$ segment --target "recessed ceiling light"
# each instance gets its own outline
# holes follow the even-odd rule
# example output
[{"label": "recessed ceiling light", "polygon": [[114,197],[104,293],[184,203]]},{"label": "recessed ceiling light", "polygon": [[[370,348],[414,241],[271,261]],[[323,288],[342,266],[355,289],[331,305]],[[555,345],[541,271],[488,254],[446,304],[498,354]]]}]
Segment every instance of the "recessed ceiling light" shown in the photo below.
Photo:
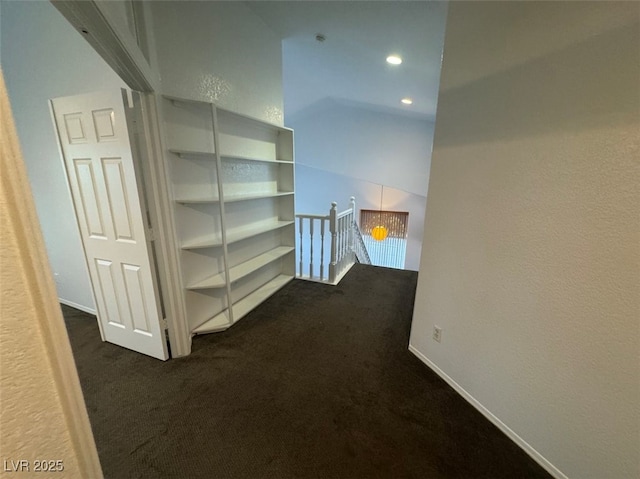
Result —
[{"label": "recessed ceiling light", "polygon": [[403,104],[410,105],[414,102],[413,101],[411,98],[403,98],[401,101]]},{"label": "recessed ceiling light", "polygon": [[396,55],[391,55],[387,57],[386,60],[389,64],[396,65],[400,65],[402,62],[402,58]]}]

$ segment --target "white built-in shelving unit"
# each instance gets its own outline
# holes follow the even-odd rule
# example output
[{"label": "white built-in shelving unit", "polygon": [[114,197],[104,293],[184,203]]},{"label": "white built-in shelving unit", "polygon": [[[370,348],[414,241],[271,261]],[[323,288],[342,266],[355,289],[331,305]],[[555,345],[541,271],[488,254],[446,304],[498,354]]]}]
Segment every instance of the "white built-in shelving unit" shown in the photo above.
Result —
[{"label": "white built-in shelving unit", "polygon": [[210,103],[165,96],[162,101],[166,145],[168,150],[177,239],[180,245],[179,255],[188,323],[193,334],[221,331],[227,329],[295,277],[294,178],[293,131],[218,107]]}]

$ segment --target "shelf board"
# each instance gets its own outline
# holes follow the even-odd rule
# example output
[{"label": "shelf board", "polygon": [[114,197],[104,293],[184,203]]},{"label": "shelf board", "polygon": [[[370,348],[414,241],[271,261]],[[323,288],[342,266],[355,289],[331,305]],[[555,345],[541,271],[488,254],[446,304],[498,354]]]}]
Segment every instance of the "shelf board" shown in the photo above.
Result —
[{"label": "shelf board", "polygon": [[[230,268],[230,281],[233,283],[247,276],[261,268],[277,260],[294,251],[294,247],[280,246],[236,266]],[[187,287],[187,289],[192,290],[222,288],[226,286],[225,277],[224,272],[205,279]]]},{"label": "shelf board", "polygon": [[162,97],[172,102],[191,104],[197,106],[203,106],[210,105],[213,103],[204,101],[182,98],[178,97],[169,95],[164,95],[163,93]]},{"label": "shelf board", "polygon": [[226,109],[217,107],[218,112],[224,114],[243,120],[255,126],[261,127],[267,129],[274,130],[280,132],[284,132],[291,131],[291,129],[247,115]]},{"label": "shelf board", "polygon": [[[266,128],[279,131],[291,131],[291,129],[284,127],[247,115],[215,106],[219,113],[230,115],[257,125]],[[216,105],[211,102],[181,98],[169,95],[163,95],[164,98],[174,103],[183,103],[189,105],[189,104],[202,107],[207,106]]]},{"label": "shelf board", "polygon": [[[237,302],[232,305],[233,310],[234,322],[235,323],[267,299],[293,279],[293,275],[278,275],[278,276]],[[193,330],[192,334],[199,334],[220,331],[228,328],[231,324],[227,309],[220,313]]]},{"label": "shelf board", "polygon": [[275,192],[277,193],[272,193],[253,195],[235,195],[225,196],[224,201],[226,203],[244,201],[260,199],[267,198],[271,198],[289,196],[291,196],[295,193],[291,192]]},{"label": "shelf board", "polygon": [[[182,158],[189,158],[204,159],[214,161],[216,157],[215,153],[211,152],[196,151],[192,150],[174,149],[173,148],[168,150],[169,152]],[[221,154],[220,156],[222,160],[258,162],[265,163],[281,164],[294,165],[292,161],[255,158],[233,155]]]},{"label": "shelf board", "polygon": [[[262,225],[253,228],[245,229],[227,234],[227,244],[229,244],[243,240],[264,233],[282,228],[294,224],[294,221],[280,221]],[[182,249],[188,250],[222,246],[222,240],[220,236],[216,235],[208,238],[204,238],[182,244]]]},{"label": "shelf board", "polygon": [[293,275],[289,275],[281,274],[276,277],[247,296],[233,304],[233,309],[234,323],[236,322],[251,311],[257,306],[263,302],[280,289],[293,279]]},{"label": "shelf board", "polygon": [[175,202],[181,204],[205,204],[218,203],[220,200],[217,198],[182,198],[178,199],[175,199]]},{"label": "shelf board", "polygon": [[232,325],[227,308],[220,313],[211,318],[196,328],[192,330],[192,334],[210,333],[215,332],[223,331],[227,329]]},{"label": "shelf board", "polygon": [[221,159],[226,160],[243,161],[268,163],[283,164],[293,165],[294,163],[292,161],[278,160],[265,159],[245,157],[243,156],[231,155],[221,154]]},{"label": "shelf board", "polygon": [[[289,196],[295,194],[292,192],[279,192],[275,193],[268,193],[256,195],[234,195],[225,197],[224,202],[227,203],[260,199],[276,197]],[[221,200],[217,198],[194,198],[190,199],[176,199],[175,202],[182,204],[198,204],[217,203]]]},{"label": "shelf board", "polygon": [[176,149],[168,149],[169,152],[178,156],[181,158],[195,158],[202,159],[215,160],[215,153],[211,152],[194,151],[190,150]]}]

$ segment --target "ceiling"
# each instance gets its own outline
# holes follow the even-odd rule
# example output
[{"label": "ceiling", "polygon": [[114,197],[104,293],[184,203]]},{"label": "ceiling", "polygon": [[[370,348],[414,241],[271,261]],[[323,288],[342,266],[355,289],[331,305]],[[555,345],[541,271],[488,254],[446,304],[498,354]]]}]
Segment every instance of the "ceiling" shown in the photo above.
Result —
[{"label": "ceiling", "polygon": [[[300,113],[327,99],[354,104],[363,108],[434,119],[437,99],[447,7],[446,2],[426,1],[250,1],[246,4],[283,39],[283,72],[285,96],[285,115],[289,117]],[[391,54],[398,54],[404,59],[400,66],[389,65],[385,58]],[[405,97],[413,98],[413,105],[403,105],[400,100]],[[315,36],[320,33],[326,37],[325,42],[318,42]]]}]

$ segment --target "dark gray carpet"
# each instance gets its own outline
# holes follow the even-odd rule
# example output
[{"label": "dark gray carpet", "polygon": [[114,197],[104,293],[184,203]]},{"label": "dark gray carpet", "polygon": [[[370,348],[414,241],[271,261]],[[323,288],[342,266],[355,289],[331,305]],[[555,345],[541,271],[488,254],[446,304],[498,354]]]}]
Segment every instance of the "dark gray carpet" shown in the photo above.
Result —
[{"label": "dark gray carpet", "polygon": [[336,288],[298,280],[292,282],[228,331],[194,338],[192,356],[164,363],[101,341],[94,317],[63,307],[103,470],[106,478],[458,478],[529,478],[550,477],[531,459],[407,350],[417,273],[356,265]]}]

